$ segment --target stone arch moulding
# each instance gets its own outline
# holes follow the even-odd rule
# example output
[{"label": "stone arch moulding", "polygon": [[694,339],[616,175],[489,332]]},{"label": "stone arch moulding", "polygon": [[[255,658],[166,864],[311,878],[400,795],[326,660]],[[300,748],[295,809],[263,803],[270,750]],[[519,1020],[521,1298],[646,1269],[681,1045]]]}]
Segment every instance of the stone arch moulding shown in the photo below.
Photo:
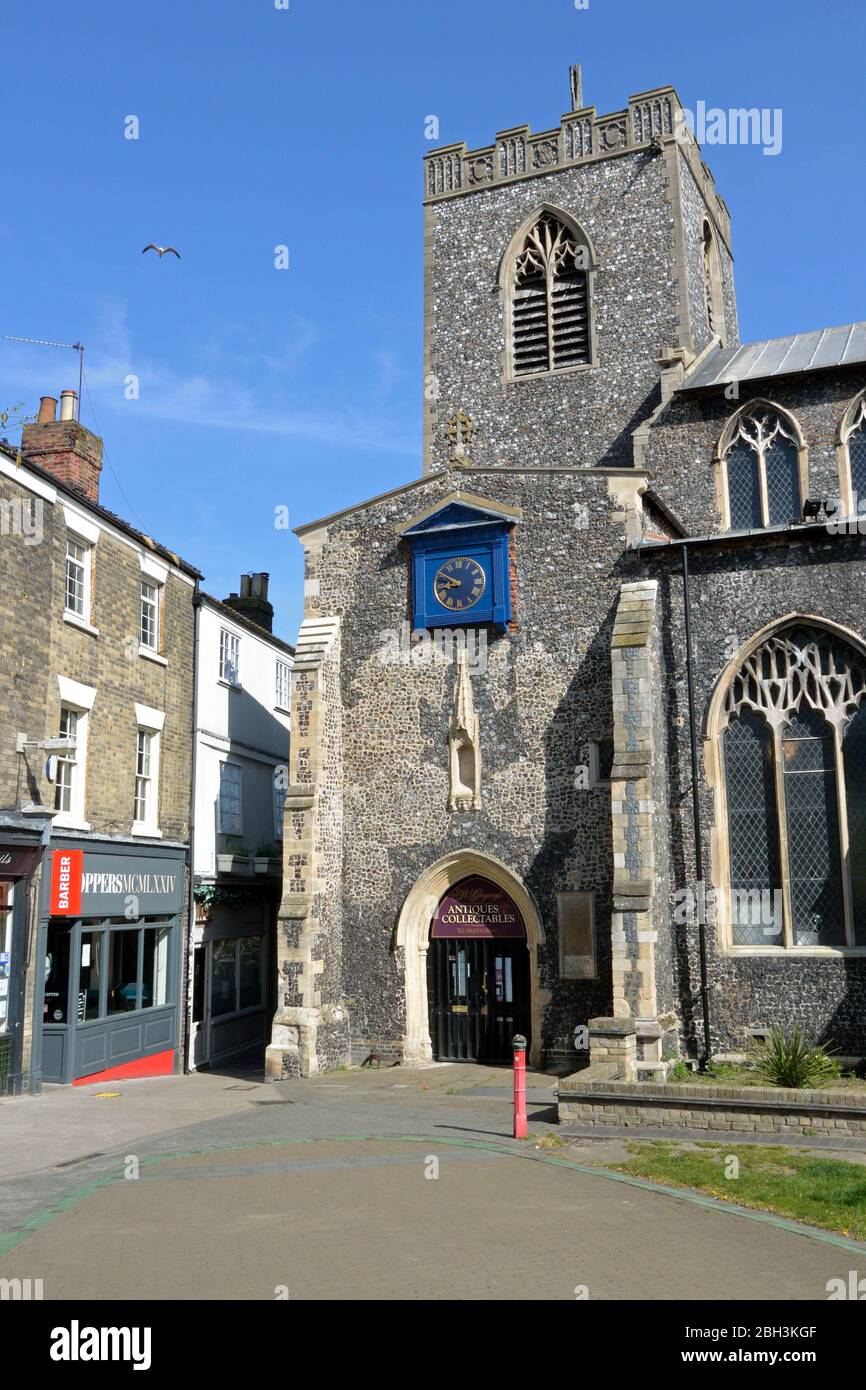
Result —
[{"label": "stone arch moulding", "polygon": [[769,398],[756,397],[740,403],[727,419],[717,442],[716,451],[716,459],[722,459],[733,439],[740,416],[759,409],[764,409],[777,413],[789,428],[795,438],[798,448],[802,450],[806,448],[806,440],[799,422],[790,410]]},{"label": "stone arch moulding", "polygon": [[835,446],[842,512],[845,517],[853,517],[866,503],[866,499],[858,497],[855,502],[849,446],[850,437],[866,418],[866,388],[856,394],[848,403],[838,424],[836,436]]},{"label": "stone arch moulding", "polygon": [[[721,908],[716,917],[717,946],[725,956],[741,948],[731,948],[730,935],[731,929],[725,891],[730,881],[727,802],[724,772],[723,736],[727,723],[725,701],[732,682],[743,665],[765,642],[791,628],[811,628],[835,637],[866,657],[866,642],[857,632],[834,621],[814,614],[792,611],[768,623],[752,634],[726,663],[715,683],[711,697],[705,708],[701,729],[706,779],[712,797],[713,819],[710,829],[710,881],[715,891],[722,890]],[[750,947],[748,955],[775,953],[776,947]]]},{"label": "stone arch moulding", "polygon": [[542,202],[536,206],[523,220],[514,232],[500,260],[498,272],[498,284],[503,291],[507,292],[509,288],[509,278],[514,260],[533,226],[544,213],[549,214],[568,226],[577,239],[586,246],[589,256],[589,270],[593,271],[597,268],[598,262],[594,246],[589,235],[576,217],[562,208],[550,203]]},{"label": "stone arch moulding", "polygon": [[708,326],[710,333],[718,335],[723,347],[727,345],[723,279],[721,261],[715,229],[709,217],[704,217],[701,230],[701,237],[703,257],[704,287],[707,309]]},{"label": "stone arch moulding", "polygon": [[526,930],[529,963],[532,1034],[529,1058],[532,1066],[540,1062],[543,1008],[550,998],[549,991],[539,989],[538,949],[546,940],[542,921],[534,901],[519,876],[502,861],[477,851],[461,850],[439,859],[421,874],[405,899],[396,928],[394,947],[403,952],[406,1007],[406,1024],[403,1042],[403,1060],[410,1064],[432,1060],[427,987],[427,956],[432,918],[444,893],[471,874],[485,877],[509,894],[522,914]]}]

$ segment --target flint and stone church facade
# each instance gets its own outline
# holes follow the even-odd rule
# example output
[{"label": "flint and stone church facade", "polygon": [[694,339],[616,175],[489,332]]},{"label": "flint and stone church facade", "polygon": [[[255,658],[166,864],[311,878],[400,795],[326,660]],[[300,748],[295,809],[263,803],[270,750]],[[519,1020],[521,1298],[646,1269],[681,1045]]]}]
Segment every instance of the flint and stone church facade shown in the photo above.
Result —
[{"label": "flint and stone church facade", "polygon": [[305,552],[305,614],[296,649],[278,958],[278,1003],[266,1065],[272,1079],[365,1060],[506,1059],[514,1032],[528,1036],[532,1064],[580,1068],[611,1033],[634,1033],[639,1073],[660,1078],[674,1056],[737,1055],[772,1025],[800,1025],[850,1058],[866,1056],[866,526],[858,498],[866,498],[866,323],[740,345],[729,216],[670,86],[638,94],[609,116],[584,105],[574,69],[572,108],[553,131],[510,128],[485,149],[439,148],[425,159],[424,451],[420,478],[298,530]]}]

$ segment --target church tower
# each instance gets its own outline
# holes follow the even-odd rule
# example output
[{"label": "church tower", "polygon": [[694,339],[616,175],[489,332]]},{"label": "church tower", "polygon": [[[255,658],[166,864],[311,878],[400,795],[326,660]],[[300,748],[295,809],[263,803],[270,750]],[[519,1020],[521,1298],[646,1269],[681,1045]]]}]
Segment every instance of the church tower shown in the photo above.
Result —
[{"label": "church tower", "polygon": [[666,804],[665,769],[646,752],[664,711],[647,693],[661,683],[655,582],[623,584],[623,554],[649,534],[681,534],[671,508],[657,502],[641,458],[649,421],[679,373],[737,332],[728,217],[669,86],[634,96],[624,110],[603,117],[583,104],[578,71],[572,70],[572,107],[555,131],[507,130],[488,149],[442,148],[426,157],[424,455],[420,475],[398,488],[297,528],[305,553],[305,614],[295,658],[276,1016],[267,1067],[271,1076],[306,1074],[352,1060],[508,1059],[514,1033],[528,1038],[530,1063],[574,1063],[590,1020],[637,1019],[651,1040],[640,1062],[654,1068],[675,1022],[669,932],[656,951],[654,922],[668,896],[665,860],[647,806]]},{"label": "church tower", "polygon": [[674,348],[687,363],[716,339],[729,346],[738,342],[729,215],[687,124],[675,90],[668,86],[633,95],[624,109],[604,116],[583,103],[580,69],[571,69],[572,107],[556,129],[533,135],[527,125],[501,131],[491,146],[470,150],[462,143],[435,150],[425,160],[424,473],[445,467],[451,454],[446,427],[461,411],[473,422],[475,464],[486,467],[620,467],[632,464],[631,434],[659,402],[659,357]]}]

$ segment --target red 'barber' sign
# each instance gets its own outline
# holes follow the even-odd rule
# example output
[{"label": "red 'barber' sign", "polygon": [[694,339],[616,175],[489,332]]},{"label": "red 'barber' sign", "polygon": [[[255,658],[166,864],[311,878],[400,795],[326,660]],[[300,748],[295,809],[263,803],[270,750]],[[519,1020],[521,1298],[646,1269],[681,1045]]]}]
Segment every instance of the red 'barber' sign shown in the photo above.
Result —
[{"label": "red 'barber' sign", "polygon": [[80,850],[54,850],[52,857],[52,872],[50,906],[50,915],[63,916],[79,916],[81,911],[83,866],[84,851]]}]

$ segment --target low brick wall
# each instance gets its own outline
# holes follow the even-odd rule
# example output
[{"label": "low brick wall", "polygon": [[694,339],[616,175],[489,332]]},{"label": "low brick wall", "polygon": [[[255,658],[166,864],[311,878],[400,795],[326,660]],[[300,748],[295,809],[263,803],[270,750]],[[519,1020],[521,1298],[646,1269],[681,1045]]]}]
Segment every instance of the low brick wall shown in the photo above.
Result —
[{"label": "low brick wall", "polygon": [[775,1088],[729,1087],[705,1084],[671,1083],[661,1084],[603,1080],[581,1082],[579,1073],[560,1082],[558,1093],[558,1116],[560,1125],[605,1125],[644,1128],[683,1128],[714,1131],[748,1131],[764,1133],[831,1135],[840,1132],[866,1134],[866,1093]]}]

